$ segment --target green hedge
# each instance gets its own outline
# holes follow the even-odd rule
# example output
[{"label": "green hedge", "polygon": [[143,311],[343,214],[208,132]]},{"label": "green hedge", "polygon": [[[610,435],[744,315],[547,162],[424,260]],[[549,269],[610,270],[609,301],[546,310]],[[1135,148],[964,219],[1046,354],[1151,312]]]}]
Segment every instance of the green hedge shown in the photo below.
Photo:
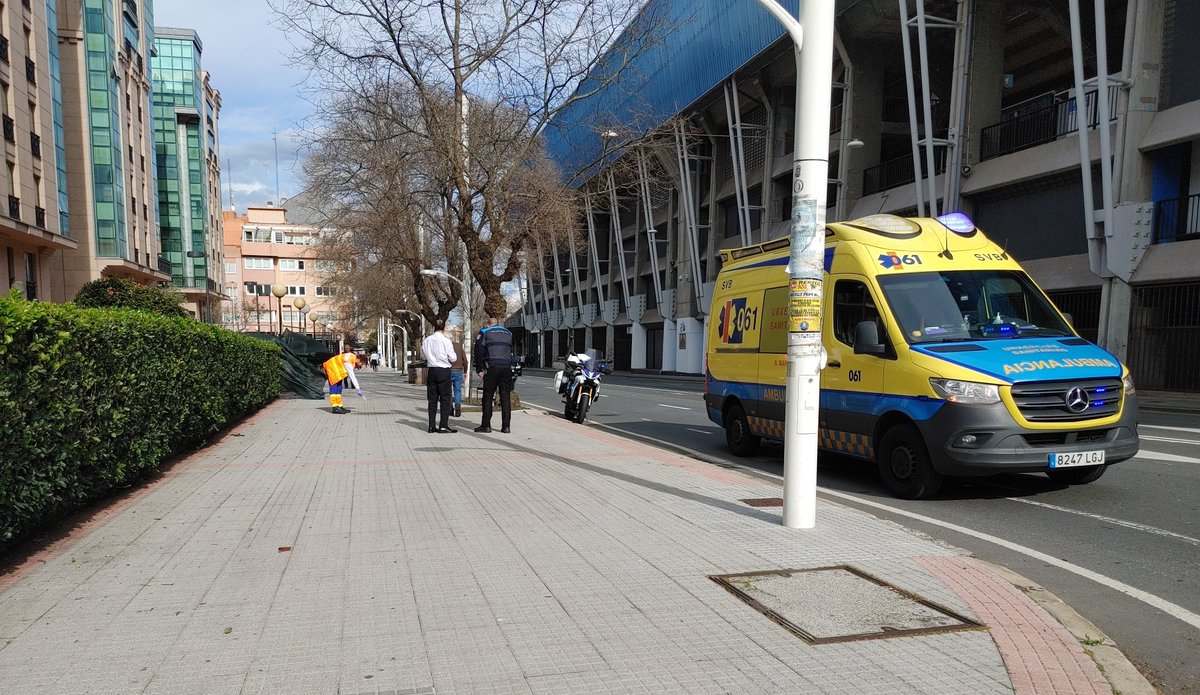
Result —
[{"label": "green hedge", "polygon": [[225,425],[254,411],[279,395],[279,348],[271,343],[187,319],[125,309],[93,309],[25,301],[0,297],[0,544],[26,533],[50,515],[76,508],[157,468],[167,457],[196,446]]}]

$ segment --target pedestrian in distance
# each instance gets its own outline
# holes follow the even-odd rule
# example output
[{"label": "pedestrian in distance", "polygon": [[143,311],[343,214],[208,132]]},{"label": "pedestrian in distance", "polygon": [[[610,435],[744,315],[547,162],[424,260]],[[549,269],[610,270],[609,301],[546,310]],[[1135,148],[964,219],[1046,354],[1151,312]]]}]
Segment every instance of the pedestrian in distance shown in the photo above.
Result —
[{"label": "pedestrian in distance", "polygon": [[[445,322],[440,320],[434,323],[434,332],[423,340],[422,349],[427,365],[428,433],[454,433],[458,431],[449,427],[450,408],[452,404],[451,381],[451,366],[457,358],[452,342],[444,335]],[[440,405],[440,423],[438,418]]]},{"label": "pedestrian in distance", "polygon": [[462,390],[466,365],[466,358],[465,351],[461,343],[457,341],[451,341],[457,357],[451,366],[451,375],[452,393],[453,413],[454,417],[461,417]]},{"label": "pedestrian in distance", "polygon": [[477,374],[483,380],[482,424],[474,430],[481,433],[490,433],[494,397],[499,391],[502,421],[501,433],[510,433],[511,417],[511,396],[514,378],[513,334],[506,328],[499,325],[497,319],[491,317],[477,337],[474,348],[474,358]]},{"label": "pedestrian in distance", "polygon": [[335,355],[324,362],[322,366],[327,378],[331,412],[335,414],[344,414],[348,412],[344,407],[343,398],[343,387],[352,385],[359,397],[365,396],[357,381],[355,371],[357,364],[357,359],[350,346],[346,345],[342,353]]},{"label": "pedestrian in distance", "polygon": [[377,371],[380,363],[381,359],[380,353],[376,350],[371,353],[369,358],[371,367],[373,371]]}]

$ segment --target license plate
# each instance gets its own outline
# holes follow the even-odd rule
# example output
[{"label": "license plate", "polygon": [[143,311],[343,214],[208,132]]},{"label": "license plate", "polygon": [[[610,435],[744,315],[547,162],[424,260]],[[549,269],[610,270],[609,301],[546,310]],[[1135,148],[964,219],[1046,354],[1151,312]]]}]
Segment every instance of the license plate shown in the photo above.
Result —
[{"label": "license plate", "polygon": [[1085,466],[1102,465],[1105,461],[1105,453],[1102,449],[1098,451],[1092,451],[1049,454],[1049,467],[1053,469],[1060,468]]}]

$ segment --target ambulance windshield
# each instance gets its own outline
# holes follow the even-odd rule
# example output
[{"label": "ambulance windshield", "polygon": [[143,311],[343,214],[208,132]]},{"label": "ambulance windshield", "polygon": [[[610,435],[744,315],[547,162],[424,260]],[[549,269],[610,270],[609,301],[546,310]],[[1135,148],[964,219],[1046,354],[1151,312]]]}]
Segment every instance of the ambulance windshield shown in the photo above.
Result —
[{"label": "ambulance windshield", "polygon": [[1071,330],[1040,291],[1024,273],[1004,270],[977,270],[886,275],[879,278],[886,300],[904,333],[905,340],[912,344],[1074,335]]}]

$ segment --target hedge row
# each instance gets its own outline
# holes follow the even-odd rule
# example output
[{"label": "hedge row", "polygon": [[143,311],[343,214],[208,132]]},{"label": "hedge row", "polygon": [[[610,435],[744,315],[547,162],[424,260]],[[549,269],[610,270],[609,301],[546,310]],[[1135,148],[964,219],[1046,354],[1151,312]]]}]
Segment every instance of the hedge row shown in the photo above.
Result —
[{"label": "hedge row", "polygon": [[0,544],[27,532],[48,516],[71,509],[137,479],[174,454],[196,446],[225,425],[256,410],[279,394],[279,348],[273,344],[191,320],[126,309],[87,309],[73,306],[29,302],[0,297]]}]

